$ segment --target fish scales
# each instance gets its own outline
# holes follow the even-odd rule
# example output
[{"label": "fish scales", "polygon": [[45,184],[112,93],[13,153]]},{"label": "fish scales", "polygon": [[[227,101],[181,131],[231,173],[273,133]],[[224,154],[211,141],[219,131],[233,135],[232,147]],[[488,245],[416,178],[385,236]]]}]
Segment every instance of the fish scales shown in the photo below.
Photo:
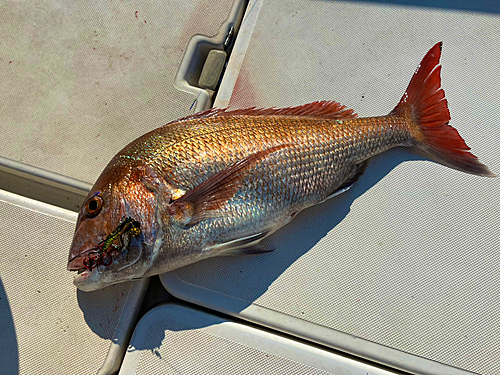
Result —
[{"label": "fish scales", "polygon": [[[122,152],[121,156],[131,155],[156,169],[157,174],[166,174],[168,182],[180,189],[189,190],[234,162],[251,154],[278,145],[290,145],[286,149],[270,157],[266,164],[275,164],[292,171],[291,176],[303,173],[312,168],[320,170],[350,167],[347,163],[363,161],[382,151],[410,141],[408,126],[404,119],[381,117],[335,120],[290,118],[285,116],[281,117],[262,118],[246,116],[220,117],[204,121],[203,126],[193,122],[174,124],[158,129],[148,135],[148,142],[140,139]],[[148,148],[144,147],[146,143],[153,144],[155,149],[160,151],[150,152]],[[188,131],[192,123],[194,132]]]},{"label": "fish scales", "polygon": [[112,159],[95,184],[85,201],[77,220],[75,233],[68,261],[68,269],[79,272],[74,281],[76,286],[86,292],[116,283],[166,272],[215,255],[252,254],[271,251],[260,244],[263,239],[289,222],[299,211],[346,191],[363,173],[370,158],[394,147],[407,147],[441,164],[472,174],[490,177],[496,176],[470,152],[468,147],[455,129],[448,125],[450,117],[444,92],[441,88],[439,60],[442,46],[438,43],[427,54],[421,62],[399,104],[386,116],[358,118],[353,111],[335,102],[316,102],[296,107],[277,109],[210,110],[172,122],[141,137],[127,146]]},{"label": "fish scales", "polygon": [[[295,213],[326,198],[338,187],[352,170],[354,165],[367,159],[381,151],[410,140],[408,126],[403,119],[375,118],[329,121],[324,119],[270,118],[264,122],[256,118],[219,118],[216,124],[206,124],[208,130],[182,140],[178,138],[173,146],[178,149],[164,164],[151,161],[154,165],[167,165],[166,170],[176,170],[174,178],[166,182],[176,189],[189,190],[232,164],[232,160],[243,158],[258,151],[278,145],[291,145],[272,155],[249,172],[238,192],[224,205],[221,216],[200,222],[196,228],[178,230],[169,237],[176,240],[167,245],[171,252],[168,257],[158,257],[152,268],[164,272],[181,266],[172,257],[173,253],[186,256],[185,248],[192,248],[194,258],[201,258],[207,254],[199,253],[200,248],[210,253],[214,246],[248,234],[269,231],[284,224]],[[193,155],[209,154],[208,160],[194,161]],[[176,132],[176,127],[169,126],[158,131]],[[234,137],[234,128],[238,128],[238,137]],[[223,149],[214,150],[214,143]],[[264,128],[268,137],[262,137]],[[177,180],[185,183],[177,185]],[[213,131],[214,126],[218,127],[217,131]]]}]

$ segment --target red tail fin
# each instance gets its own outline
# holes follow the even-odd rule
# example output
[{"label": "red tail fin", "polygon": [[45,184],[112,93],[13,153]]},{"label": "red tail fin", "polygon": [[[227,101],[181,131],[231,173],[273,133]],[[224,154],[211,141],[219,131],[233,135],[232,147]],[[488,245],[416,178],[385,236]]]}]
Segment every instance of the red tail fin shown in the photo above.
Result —
[{"label": "red tail fin", "polygon": [[420,127],[420,134],[415,138],[418,142],[417,151],[427,157],[442,164],[458,170],[477,175],[492,177],[496,176],[469,151],[470,149],[461,137],[456,129],[448,125],[450,118],[447,102],[441,84],[439,58],[440,60],[442,43],[440,42],[430,49],[423,59],[413,76],[406,91],[401,100],[390,114],[408,116]]}]

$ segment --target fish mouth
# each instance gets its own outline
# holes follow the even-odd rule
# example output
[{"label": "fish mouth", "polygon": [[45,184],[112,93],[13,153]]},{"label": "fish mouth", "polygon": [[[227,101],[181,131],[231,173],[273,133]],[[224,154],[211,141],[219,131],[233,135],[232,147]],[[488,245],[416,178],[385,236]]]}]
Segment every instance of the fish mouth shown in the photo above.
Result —
[{"label": "fish mouth", "polygon": [[89,278],[92,274],[94,271],[95,270],[91,270],[84,268],[83,269],[79,269],[77,272],[77,274],[76,278],[84,280]]},{"label": "fish mouth", "polygon": [[109,251],[104,254],[102,250],[97,246],[88,249],[81,253],[69,258],[67,268],[68,271],[78,271],[79,274],[87,270],[93,271],[96,268],[103,268],[103,266],[106,268],[114,262],[118,258],[120,254],[124,249],[123,246],[121,249],[116,247],[113,248],[113,251]]},{"label": "fish mouth", "polygon": [[[127,255],[123,253],[128,251],[127,247],[124,246],[120,248],[116,248],[104,255],[97,252],[95,247],[87,250],[84,252],[69,259],[67,267],[67,271],[77,271],[77,277],[81,279],[88,279],[95,271],[102,272],[108,270],[110,266],[121,260],[125,256]],[[92,255],[96,255],[93,259],[94,264],[89,264],[89,259]]]},{"label": "fish mouth", "polygon": [[69,261],[67,268],[70,271],[76,271],[77,273],[77,278],[84,280],[89,278],[92,274],[94,270],[88,269],[84,264],[85,257],[83,256],[78,256]]},{"label": "fish mouth", "polygon": [[128,255],[128,250],[131,241],[131,237],[135,237],[141,233],[140,226],[140,222],[130,217],[124,217],[116,229],[108,235],[96,246],[74,256],[69,258],[67,269],[70,271],[77,271],[84,274],[85,269],[91,271],[97,268],[108,267],[116,260]]},{"label": "fish mouth", "polygon": [[87,257],[92,249],[90,249],[81,254],[75,256],[69,259],[67,267],[68,272],[69,271],[78,271],[79,274],[85,270],[88,270],[88,267],[86,267],[84,262]]},{"label": "fish mouth", "polygon": [[85,268],[78,270],[76,275],[73,280],[73,284],[79,289],[85,291],[92,291],[98,289],[101,283],[99,281],[99,277],[98,273],[96,269],[90,270]]},{"label": "fish mouth", "polygon": [[81,256],[76,256],[69,260],[68,265],[67,267],[68,271],[82,271],[86,269],[87,269],[84,264],[84,261],[85,257]]}]

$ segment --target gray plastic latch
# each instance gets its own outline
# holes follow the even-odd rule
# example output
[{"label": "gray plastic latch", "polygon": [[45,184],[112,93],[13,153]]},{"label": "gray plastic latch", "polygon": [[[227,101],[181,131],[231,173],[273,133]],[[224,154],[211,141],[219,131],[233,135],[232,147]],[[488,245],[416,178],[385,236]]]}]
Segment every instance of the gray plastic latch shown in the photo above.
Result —
[{"label": "gray plastic latch", "polygon": [[221,50],[214,50],[216,49],[210,51],[204,64],[202,72],[199,79],[199,87],[207,89],[214,90],[218,84],[227,56],[226,52]]}]

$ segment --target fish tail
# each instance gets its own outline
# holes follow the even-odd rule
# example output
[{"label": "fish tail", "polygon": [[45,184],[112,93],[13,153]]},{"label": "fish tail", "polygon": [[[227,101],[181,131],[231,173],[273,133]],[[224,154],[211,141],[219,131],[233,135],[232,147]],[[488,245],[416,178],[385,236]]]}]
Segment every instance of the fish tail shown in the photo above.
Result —
[{"label": "fish tail", "polygon": [[413,147],[416,152],[434,161],[452,168],[468,173],[481,176],[492,177],[496,176],[488,167],[480,162],[476,156],[469,152],[469,148],[456,129],[448,125],[450,115],[444,91],[441,87],[441,66],[439,62],[441,54],[442,41],[430,49],[423,59],[413,76],[406,91],[401,100],[389,115],[402,116],[409,119],[411,132],[414,139]]}]

